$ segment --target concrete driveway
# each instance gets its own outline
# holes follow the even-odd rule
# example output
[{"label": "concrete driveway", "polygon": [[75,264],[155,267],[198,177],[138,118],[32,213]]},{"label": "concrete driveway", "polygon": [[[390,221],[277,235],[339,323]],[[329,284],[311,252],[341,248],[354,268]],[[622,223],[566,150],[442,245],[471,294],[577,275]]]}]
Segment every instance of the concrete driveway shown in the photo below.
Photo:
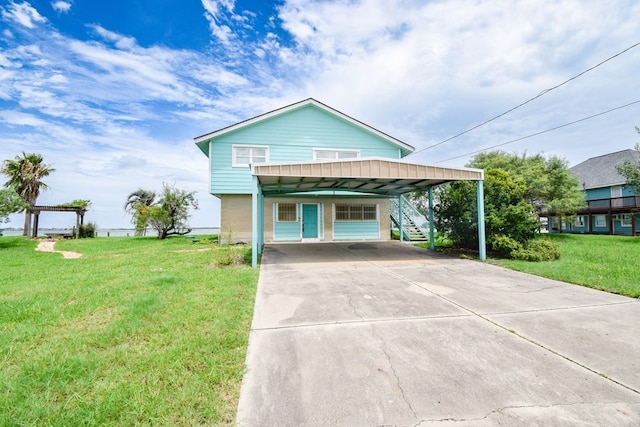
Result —
[{"label": "concrete driveway", "polygon": [[586,425],[640,425],[640,301],[565,283],[548,280],[473,261],[455,259],[400,243],[268,244],[264,252],[244,377],[238,411],[238,424],[242,426],[423,426],[546,425],[563,426]]}]

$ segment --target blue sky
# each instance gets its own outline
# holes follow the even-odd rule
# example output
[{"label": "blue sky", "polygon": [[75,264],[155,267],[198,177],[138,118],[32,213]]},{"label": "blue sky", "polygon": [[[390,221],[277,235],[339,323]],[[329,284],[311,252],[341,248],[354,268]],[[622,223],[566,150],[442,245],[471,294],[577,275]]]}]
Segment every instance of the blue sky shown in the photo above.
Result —
[{"label": "blue sky", "polygon": [[[207,191],[207,160],[194,145],[193,138],[310,96],[422,150],[535,96],[640,41],[640,3],[634,0],[595,1],[491,0],[481,1],[307,0],[259,1],[210,0],[0,1],[0,159],[11,159],[22,151],[39,153],[58,170],[46,181],[51,188],[40,196],[39,204],[54,204],[89,198],[94,206],[86,218],[101,227],[126,227],[130,221],[121,208],[127,195],[137,188],[160,189],[163,181],[197,192],[201,208],[192,216],[192,226],[218,226],[220,205]],[[472,152],[640,100],[640,47],[635,48],[490,124],[408,158],[412,161],[462,167]],[[590,157],[629,148],[640,141],[634,127],[640,125],[640,103],[605,115],[502,147],[505,151],[559,155],[574,165]],[[41,217],[41,226],[61,227],[74,222],[66,215],[52,214]],[[21,226],[21,216],[13,216],[9,226]]]}]

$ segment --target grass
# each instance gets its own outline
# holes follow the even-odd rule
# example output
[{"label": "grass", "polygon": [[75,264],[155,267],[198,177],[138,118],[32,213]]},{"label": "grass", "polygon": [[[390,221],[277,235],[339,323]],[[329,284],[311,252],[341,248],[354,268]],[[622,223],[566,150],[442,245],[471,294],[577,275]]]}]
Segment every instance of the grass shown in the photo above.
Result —
[{"label": "grass", "polygon": [[220,246],[205,238],[195,243],[181,237],[160,241],[154,238],[101,238],[57,242],[56,249],[83,253],[80,259],[64,259],[61,254],[35,252],[36,242],[19,237],[1,237],[0,243],[0,422],[2,426],[46,425],[65,426],[100,425],[225,425],[233,424],[243,369],[258,272],[244,265],[233,265],[250,255],[248,247]]},{"label": "grass", "polygon": [[553,279],[590,287],[636,298],[640,298],[640,270],[638,262],[640,258],[640,238],[619,236],[581,235],[569,234],[550,234],[539,237],[551,240],[559,246],[561,256],[559,260],[542,262],[532,262],[509,260],[494,260],[490,261],[508,268]]}]

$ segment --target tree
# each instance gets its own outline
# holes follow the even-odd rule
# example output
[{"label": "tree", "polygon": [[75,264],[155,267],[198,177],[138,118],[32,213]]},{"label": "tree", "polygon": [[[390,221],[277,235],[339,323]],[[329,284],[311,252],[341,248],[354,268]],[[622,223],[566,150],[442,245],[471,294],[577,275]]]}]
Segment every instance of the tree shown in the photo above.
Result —
[{"label": "tree", "polygon": [[124,207],[125,211],[132,215],[132,222],[135,227],[135,235],[145,235],[148,224],[148,210],[153,204],[156,197],[156,192],[139,188],[128,195]]},{"label": "tree", "polygon": [[[640,194],[640,162],[636,163],[627,160],[621,165],[616,166],[616,169],[620,175],[626,178],[626,185],[636,194]],[[640,144],[637,143],[634,147],[636,151],[640,152]],[[636,127],[636,129],[640,135],[640,128]]]},{"label": "tree", "polygon": [[140,189],[138,195],[144,194],[148,195],[153,193],[154,197],[134,202],[131,206],[129,202],[132,196],[135,192],[130,195],[125,205],[132,213],[136,224],[144,224],[145,228],[148,224],[157,231],[159,239],[164,239],[170,235],[182,235],[187,234],[192,231],[188,224],[190,208],[198,209],[198,204],[195,196],[195,192],[189,192],[164,183],[161,198],[155,202],[147,204],[143,203],[155,199],[155,193]]},{"label": "tree", "polygon": [[[492,250],[509,256],[517,251],[526,249],[529,242],[534,236],[539,226],[538,214],[545,208],[561,215],[575,213],[584,203],[577,179],[571,175],[565,160],[555,157],[546,158],[542,155],[510,154],[500,151],[477,154],[466,166],[485,169],[484,199],[485,203],[485,227],[488,247]],[[445,232],[455,245],[461,248],[473,249],[478,245],[476,220],[477,216],[475,184],[470,182],[458,181],[435,190],[434,218],[436,227],[440,232]],[[424,205],[425,197],[421,193],[412,197]]]},{"label": "tree", "polygon": [[56,170],[50,166],[43,163],[43,157],[39,154],[22,152],[22,156],[16,156],[14,160],[4,160],[2,167],[2,173],[10,179],[3,185],[8,188],[13,188],[22,200],[28,205],[28,209],[25,209],[25,222],[23,235],[27,236],[29,235],[31,219],[31,209],[35,204],[41,190],[45,190],[49,187],[41,180]]},{"label": "tree", "polygon": [[14,213],[20,212],[28,207],[15,191],[14,189],[10,188],[2,188],[0,191],[0,222],[8,222],[9,220],[8,215]]},{"label": "tree", "polygon": [[488,170],[498,168],[505,170],[513,177],[517,177],[524,180],[526,187],[523,197],[527,202],[535,207],[537,212],[545,209],[560,215],[572,215],[584,205],[584,197],[579,187],[578,179],[570,173],[566,160],[553,156],[546,158],[541,154],[529,156],[525,153],[521,155],[507,153],[500,150],[476,155],[466,166]]},{"label": "tree", "polygon": [[[500,239],[507,238],[523,245],[534,236],[538,225],[533,206],[524,200],[526,185],[523,179],[511,177],[507,172],[501,169],[489,169],[485,174],[484,196],[485,200],[485,228],[488,244],[492,250],[496,250]],[[457,181],[437,190],[434,211],[435,225],[437,229],[448,234],[454,245],[461,248],[474,249],[478,247],[477,222],[477,211],[475,183],[464,181]]]}]

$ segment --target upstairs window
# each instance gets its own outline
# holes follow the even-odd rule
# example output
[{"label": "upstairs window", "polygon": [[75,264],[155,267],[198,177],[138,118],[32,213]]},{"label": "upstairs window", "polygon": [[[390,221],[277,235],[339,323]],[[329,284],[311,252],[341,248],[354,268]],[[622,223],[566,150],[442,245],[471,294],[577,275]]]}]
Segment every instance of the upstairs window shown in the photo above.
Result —
[{"label": "upstairs window", "polygon": [[356,159],[360,157],[360,152],[357,150],[350,150],[328,149],[313,149],[313,160],[333,160],[352,159]]},{"label": "upstairs window", "polygon": [[233,145],[233,156],[232,167],[246,167],[250,165],[261,164],[268,163],[269,151],[269,147],[263,146],[253,146]]}]

